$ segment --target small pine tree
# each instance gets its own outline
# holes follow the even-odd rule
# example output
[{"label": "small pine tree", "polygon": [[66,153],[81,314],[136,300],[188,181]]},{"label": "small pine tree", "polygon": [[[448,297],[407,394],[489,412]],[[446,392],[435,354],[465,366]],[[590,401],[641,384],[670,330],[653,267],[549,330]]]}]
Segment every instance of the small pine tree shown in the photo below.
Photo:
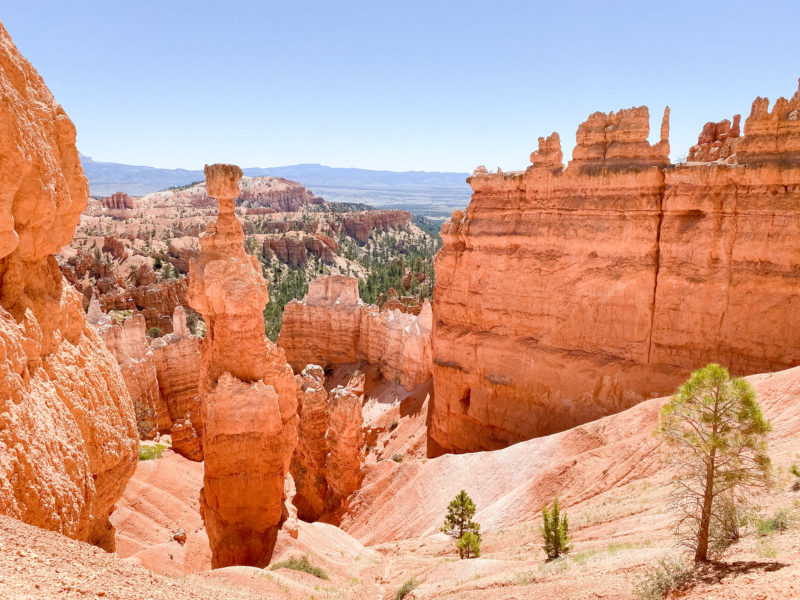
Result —
[{"label": "small pine tree", "polygon": [[476,558],[480,556],[481,534],[477,531],[467,531],[455,542],[461,558]]},{"label": "small pine tree", "polygon": [[543,524],[541,530],[544,543],[543,547],[549,559],[553,559],[558,558],[561,554],[568,553],[571,549],[570,543],[571,539],[568,532],[568,521],[566,513],[562,516],[560,513],[558,498],[554,499],[552,511],[548,511],[547,504],[542,507],[543,517]]},{"label": "small pine tree", "polygon": [[461,490],[454,499],[448,506],[447,513],[441,530],[448,535],[456,540],[456,544],[461,559],[470,557],[465,555],[467,552],[467,546],[470,546],[469,552],[473,552],[472,545],[474,542],[471,537],[469,543],[466,541],[460,542],[467,531],[477,537],[478,552],[480,543],[480,527],[478,523],[472,521],[476,508],[474,503],[464,490]]}]

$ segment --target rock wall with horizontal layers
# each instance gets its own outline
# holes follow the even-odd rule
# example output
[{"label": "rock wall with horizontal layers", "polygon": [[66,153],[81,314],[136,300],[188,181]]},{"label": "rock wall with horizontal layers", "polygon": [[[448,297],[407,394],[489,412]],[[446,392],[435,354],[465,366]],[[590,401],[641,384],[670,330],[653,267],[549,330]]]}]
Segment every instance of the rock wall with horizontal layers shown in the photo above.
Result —
[{"label": "rock wall with horizontal layers", "polygon": [[144,317],[135,314],[118,325],[102,312],[99,301],[95,297],[90,304],[87,319],[95,327],[120,366],[136,415],[137,428],[140,439],[152,439],[158,434],[169,434],[172,439],[172,449],[187,459],[202,461],[202,424],[199,399],[200,361],[200,339],[190,334],[187,327],[185,313],[181,307],[176,307],[173,318],[173,332],[155,339],[149,338],[146,334]]},{"label": "rock wall with horizontal layers", "polygon": [[200,408],[199,385],[201,374],[201,355],[200,351],[201,339],[191,334],[188,329],[184,310],[180,306],[175,308],[172,333],[153,340],[150,344],[159,387],[159,391],[168,416],[169,429],[161,432],[170,434],[174,451],[191,460],[198,461],[203,460],[203,426]]},{"label": "rock wall with horizontal layers", "polygon": [[359,299],[357,279],[343,276],[329,276],[315,278],[309,284],[308,293],[302,301],[292,301],[285,306],[278,345],[285,350],[287,358],[297,373],[311,363],[325,368],[364,360],[379,367],[383,379],[399,381],[406,389],[413,389],[431,378],[431,338],[432,314],[430,302],[425,301],[418,315],[396,310],[380,310],[376,305],[367,305]]},{"label": "rock wall with horizontal layers", "polygon": [[344,213],[341,220],[341,227],[347,235],[362,243],[367,243],[373,231],[386,231],[404,226],[411,223],[411,215],[409,211],[395,210],[375,210],[362,212]]},{"label": "rock wall with horizontal layers", "polygon": [[285,479],[297,439],[297,403],[294,376],[283,351],[266,339],[262,312],[269,299],[268,287],[255,256],[245,254],[242,228],[234,213],[233,198],[238,195],[241,170],[234,165],[212,165],[205,168],[209,196],[217,198],[219,215],[200,237],[201,254],[190,265],[189,302],[204,316],[207,331],[202,348],[200,391],[203,428],[204,478],[201,504],[215,568],[234,565],[266,566],[270,559],[283,513]]},{"label": "rock wall with horizontal layers", "polygon": [[136,466],[138,450],[134,413],[119,367],[94,329],[87,325],[79,294],[62,278],[54,254],[70,241],[88,197],[88,186],[75,148],[76,129],[33,68],[21,55],[0,23],[0,512],[32,524],[113,550],[115,538],[108,517]]},{"label": "rock wall with horizontal layers", "polygon": [[147,329],[157,327],[164,333],[170,333],[172,329],[172,316],[177,307],[190,308],[187,296],[188,282],[186,276],[176,279],[149,284],[138,287],[130,287],[119,289],[118,291],[105,294],[100,297],[101,306],[104,311],[117,310],[129,310],[138,311],[145,318]]},{"label": "rock wall with horizontal layers", "polygon": [[782,369],[800,364],[800,243],[800,171],[796,154],[800,132],[795,98],[779,100],[771,114],[761,98],[755,102],[742,139],[728,121],[705,127],[692,157],[714,157],[713,162],[693,162],[673,167],[668,160],[668,111],[662,123],[660,143],[648,144],[648,111],[645,107],[593,115],[579,127],[572,161],[564,169],[558,134],[542,138],[526,172],[489,174],[482,166],[468,180],[475,193],[465,213],[458,211],[442,227],[443,247],[436,258],[433,348],[435,392],[429,435],[429,454],[492,449],[578,425],[621,410],[643,400],[672,392],[691,370],[716,360],[740,375]]},{"label": "rock wall with horizontal layers", "polygon": [[298,444],[291,461],[291,471],[296,487],[293,502],[297,509],[298,517],[306,521],[322,521],[337,524],[346,510],[347,500],[360,486],[364,476],[363,435],[362,431],[363,421],[361,410],[364,382],[363,374],[353,378],[346,386],[338,386],[328,393],[324,386],[325,375],[322,368],[313,364],[307,366],[300,375],[296,375],[299,419],[298,432]]},{"label": "rock wall with horizontal layers", "polygon": [[87,318],[100,334],[106,346],[115,358],[121,369],[127,390],[135,411],[138,434],[141,439],[153,439],[162,430],[170,428],[169,417],[160,394],[157,374],[149,346],[149,339],[146,335],[145,320],[141,315],[135,315],[125,320],[122,324],[116,325],[101,311],[98,299],[93,299],[90,305]]}]

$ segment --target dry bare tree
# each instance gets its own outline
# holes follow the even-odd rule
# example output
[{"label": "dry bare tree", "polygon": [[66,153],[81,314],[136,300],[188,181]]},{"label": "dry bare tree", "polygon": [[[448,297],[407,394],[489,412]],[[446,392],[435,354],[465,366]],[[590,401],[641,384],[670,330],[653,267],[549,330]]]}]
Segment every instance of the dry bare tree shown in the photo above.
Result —
[{"label": "dry bare tree", "polygon": [[713,532],[726,530],[730,521],[730,511],[743,503],[748,491],[766,483],[770,467],[766,436],[770,428],[756,400],[756,393],[747,381],[737,377],[731,378],[726,368],[713,363],[694,372],[662,409],[658,433],[667,443],[670,449],[668,460],[678,467],[679,474],[674,483],[671,506],[678,512],[677,530],[681,540],[694,551],[696,563],[706,561]]}]

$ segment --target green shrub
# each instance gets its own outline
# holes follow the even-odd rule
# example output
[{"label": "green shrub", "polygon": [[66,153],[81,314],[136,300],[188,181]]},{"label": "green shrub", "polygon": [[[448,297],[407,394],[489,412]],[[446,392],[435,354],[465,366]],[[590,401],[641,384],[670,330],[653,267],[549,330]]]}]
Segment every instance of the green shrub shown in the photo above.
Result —
[{"label": "green shrub", "polygon": [[389,431],[392,431],[397,428],[398,424],[399,423],[395,420],[394,420],[390,423],[389,427]]},{"label": "green shrub", "polygon": [[161,337],[162,333],[161,329],[157,327],[150,327],[147,332],[147,336],[151,338],[156,338]]},{"label": "green shrub", "polygon": [[301,557],[291,557],[288,559],[275,564],[271,566],[271,570],[275,570],[283,568],[307,573],[321,579],[327,580],[329,578],[325,572],[321,568],[313,566],[305,555]]},{"label": "green shrub", "polygon": [[393,461],[398,462],[402,462],[403,458],[403,455],[399,453],[393,453],[391,457]]},{"label": "green shrub", "polygon": [[462,535],[456,542],[456,545],[462,558],[475,558],[480,556],[480,550],[481,538],[480,533],[472,531],[465,531]]},{"label": "green shrub", "polygon": [[561,516],[559,508],[558,497],[554,499],[552,511],[548,511],[547,504],[542,507],[543,519],[543,523],[541,531],[544,542],[543,548],[550,560],[557,558],[562,554],[567,553],[572,549],[569,543],[571,539],[568,533],[568,520],[566,514]]},{"label": "green shrub", "polygon": [[413,577],[406,581],[397,591],[395,595],[394,600],[402,600],[412,591],[416,588],[419,584],[415,577]]},{"label": "green shrub", "polygon": [[634,594],[640,600],[662,600],[669,592],[678,589],[688,578],[689,573],[683,563],[674,559],[669,560],[663,559],[653,569],[643,574],[634,587]]},{"label": "green shrub", "polygon": [[759,536],[767,536],[779,531],[786,531],[788,527],[788,516],[785,510],[779,510],[774,516],[763,519],[758,519],[756,523],[756,529]]},{"label": "green shrub", "polygon": [[166,446],[162,444],[155,444],[153,445],[140,445],[139,452],[139,460],[144,461],[156,459],[161,458]]}]

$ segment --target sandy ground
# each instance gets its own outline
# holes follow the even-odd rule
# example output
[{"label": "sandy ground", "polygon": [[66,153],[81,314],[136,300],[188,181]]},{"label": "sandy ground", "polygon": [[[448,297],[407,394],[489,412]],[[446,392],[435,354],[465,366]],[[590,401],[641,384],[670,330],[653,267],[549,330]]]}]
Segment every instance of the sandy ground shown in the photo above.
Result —
[{"label": "sandy ground", "polygon": [[[298,540],[282,536],[273,563],[292,556],[305,556],[328,574],[328,581],[295,571],[236,568],[208,571],[210,557],[196,502],[202,480],[202,467],[168,451],[161,459],[141,463],[111,519],[117,528],[118,555],[109,555],[93,547],[7,519],[0,520],[0,598],[311,598],[393,599],[402,584],[413,578],[418,584],[406,599],[634,598],[635,584],[663,558],[682,556],[672,535],[671,517],[664,509],[670,472],[652,432],[661,400],[650,401],[619,414],[556,435],[525,442],[500,451],[426,459],[411,450],[424,440],[424,407],[431,390],[398,393],[377,383],[365,399],[376,445],[385,452],[405,450],[402,461],[368,459],[366,485],[356,494],[341,529],[326,524],[301,524]],[[754,500],[759,509],[742,531],[744,535],[722,558],[693,573],[673,598],[765,599],[800,598],[800,491],[794,491],[789,465],[800,462],[800,367],[783,372],[752,377],[762,405],[774,428],[770,441],[776,476],[772,489]],[[484,538],[480,559],[459,561],[450,539],[437,531],[447,503],[462,486],[475,499]],[[558,493],[570,518],[574,549],[567,557],[548,562],[543,554],[539,530],[541,502]],[[759,537],[753,523],[756,518],[774,515],[780,509],[788,514],[788,529]],[[178,528],[187,532],[185,545],[172,538]]]}]

